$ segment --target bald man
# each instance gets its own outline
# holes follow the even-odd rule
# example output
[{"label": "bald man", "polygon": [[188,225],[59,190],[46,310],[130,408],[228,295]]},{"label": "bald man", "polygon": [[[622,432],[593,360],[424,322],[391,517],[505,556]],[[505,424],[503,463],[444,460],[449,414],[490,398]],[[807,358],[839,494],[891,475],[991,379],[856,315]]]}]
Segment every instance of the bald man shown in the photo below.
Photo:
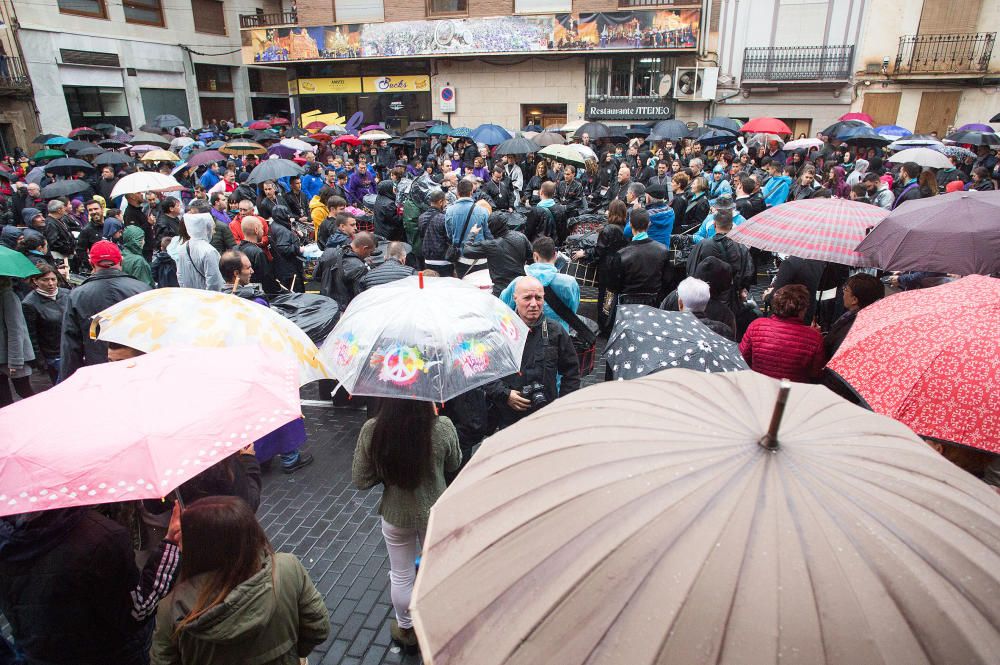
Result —
[{"label": "bald man", "polygon": [[525,276],[518,279],[514,293],[516,314],[529,329],[519,372],[494,382],[486,387],[488,397],[497,407],[500,429],[509,425],[580,387],[580,375],[578,358],[569,335],[560,323],[543,315],[544,301],[544,287],[535,277]]}]

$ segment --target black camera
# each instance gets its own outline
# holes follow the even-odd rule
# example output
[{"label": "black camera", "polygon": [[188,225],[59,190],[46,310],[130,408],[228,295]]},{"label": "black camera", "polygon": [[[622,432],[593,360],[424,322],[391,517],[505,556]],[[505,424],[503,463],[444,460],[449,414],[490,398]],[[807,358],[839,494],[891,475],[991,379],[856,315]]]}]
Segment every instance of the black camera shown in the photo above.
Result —
[{"label": "black camera", "polygon": [[521,396],[525,399],[531,402],[531,409],[541,408],[547,404],[547,398],[545,392],[545,386],[539,382],[533,382],[522,387],[521,392]]}]

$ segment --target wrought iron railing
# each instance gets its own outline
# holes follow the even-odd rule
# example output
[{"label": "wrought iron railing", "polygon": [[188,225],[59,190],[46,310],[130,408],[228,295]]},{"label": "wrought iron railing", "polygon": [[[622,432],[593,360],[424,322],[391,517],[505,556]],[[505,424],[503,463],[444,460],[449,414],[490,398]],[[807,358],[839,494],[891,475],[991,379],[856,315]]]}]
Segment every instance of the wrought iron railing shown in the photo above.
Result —
[{"label": "wrought iron railing", "polygon": [[241,29],[254,28],[283,26],[297,24],[297,12],[293,11],[284,11],[273,13],[261,13],[245,15],[240,15],[239,19]]},{"label": "wrought iron railing", "polygon": [[26,90],[30,88],[30,80],[28,76],[27,70],[21,58],[10,56],[0,56],[0,89],[9,90]]},{"label": "wrought iron railing", "polygon": [[854,54],[854,45],[840,46],[768,47],[754,47],[745,49],[742,73],[742,81],[768,81],[773,82],[792,81],[847,80],[851,77]]},{"label": "wrought iron railing", "polygon": [[914,73],[951,73],[984,72],[988,70],[993,48],[996,38],[996,32],[988,33],[963,33],[908,35],[900,37],[894,71],[901,74]]},{"label": "wrought iron railing", "polygon": [[618,4],[619,8],[653,7],[656,6],[664,6],[676,4],[673,0],[618,0]]}]

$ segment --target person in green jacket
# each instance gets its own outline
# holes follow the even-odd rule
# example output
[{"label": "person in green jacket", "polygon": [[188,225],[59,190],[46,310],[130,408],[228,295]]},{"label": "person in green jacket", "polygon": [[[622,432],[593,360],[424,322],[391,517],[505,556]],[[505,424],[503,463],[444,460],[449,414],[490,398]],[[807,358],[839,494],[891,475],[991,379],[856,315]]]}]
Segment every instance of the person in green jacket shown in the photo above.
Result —
[{"label": "person in green jacket", "polygon": [[323,599],[300,562],[294,555],[274,552],[252,510],[241,497],[209,496],[193,502],[181,515],[182,560],[180,577],[175,589],[159,604],[151,653],[151,665],[297,665],[328,637],[330,626],[328,612]]},{"label": "person in green jacket", "polygon": [[123,249],[122,254],[122,271],[155,289],[156,286],[152,277],[151,267],[142,254],[145,236],[143,229],[135,225],[124,227],[122,238]]},{"label": "person in green jacket", "polygon": [[409,610],[410,601],[416,574],[415,562],[426,531],[431,507],[446,489],[445,472],[454,472],[461,466],[462,456],[456,429],[449,418],[437,415],[431,402],[401,399],[382,399],[376,418],[367,421],[360,431],[352,467],[353,484],[360,489],[368,489],[380,483],[384,486],[379,512],[382,518],[382,528],[390,563],[390,593],[396,617],[390,624],[391,639],[408,652],[416,653],[418,645]]}]

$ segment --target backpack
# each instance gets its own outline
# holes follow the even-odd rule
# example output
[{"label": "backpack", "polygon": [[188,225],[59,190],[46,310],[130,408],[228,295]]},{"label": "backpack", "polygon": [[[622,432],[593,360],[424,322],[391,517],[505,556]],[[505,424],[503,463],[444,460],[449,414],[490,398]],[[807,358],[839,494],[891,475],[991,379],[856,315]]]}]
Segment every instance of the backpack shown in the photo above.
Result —
[{"label": "backpack", "polygon": [[419,218],[423,211],[419,205],[411,199],[407,199],[403,204],[403,226],[407,241],[411,245],[413,254],[417,256],[422,256],[422,246],[423,238],[419,231]]}]

